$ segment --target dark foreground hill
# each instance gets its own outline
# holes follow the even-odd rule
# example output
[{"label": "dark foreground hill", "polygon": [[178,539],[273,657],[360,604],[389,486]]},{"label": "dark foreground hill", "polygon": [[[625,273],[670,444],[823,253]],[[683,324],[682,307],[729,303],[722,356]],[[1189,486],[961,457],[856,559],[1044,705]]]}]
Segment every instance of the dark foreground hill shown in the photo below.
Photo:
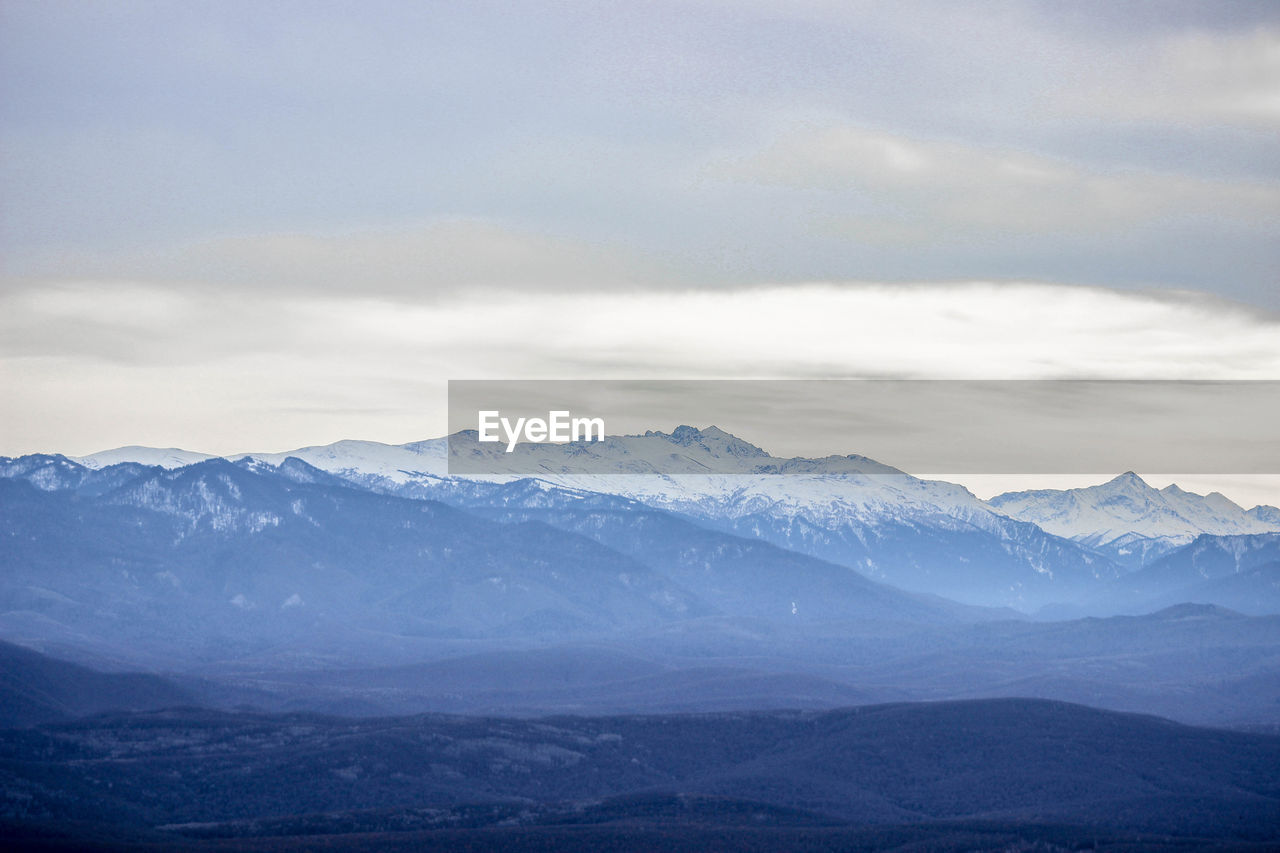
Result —
[{"label": "dark foreground hill", "polygon": [[1155,718],[1036,700],[985,701],[872,706],[838,711],[518,719],[428,716],[364,720],[183,710],[111,716],[0,733],[4,832],[24,845],[136,844],[217,849],[797,849],[861,849],[921,845],[926,849],[1040,848],[1183,849],[1204,844],[1262,849],[1280,843],[1280,737],[1188,727]]}]

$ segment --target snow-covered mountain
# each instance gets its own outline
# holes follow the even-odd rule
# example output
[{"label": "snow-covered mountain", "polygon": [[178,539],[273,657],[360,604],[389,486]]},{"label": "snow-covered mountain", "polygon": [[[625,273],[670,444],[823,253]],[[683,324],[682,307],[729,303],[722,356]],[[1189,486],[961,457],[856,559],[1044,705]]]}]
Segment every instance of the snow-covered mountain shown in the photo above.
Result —
[{"label": "snow-covered mountain", "polygon": [[212,454],[184,450],[177,448],[153,448],[133,445],[102,451],[81,457],[68,457],[87,468],[98,469],[125,462],[130,462],[150,466],[157,466],[169,469],[179,468],[216,457]]},{"label": "snow-covered mountain", "polygon": [[328,445],[310,446],[282,453],[258,453],[240,454],[229,458],[240,460],[249,458],[278,466],[290,457],[300,459],[314,467],[366,486],[382,485],[387,487],[419,481],[425,478],[438,478],[448,476],[447,439],[440,438],[401,445],[391,445],[372,441],[344,440]]},{"label": "snow-covered mountain", "polygon": [[1033,523],[1050,533],[1085,544],[1135,568],[1189,542],[1201,535],[1228,536],[1280,532],[1280,509],[1263,505],[1247,511],[1216,491],[1204,496],[1188,492],[1173,484],[1158,490],[1130,471],[1098,486],[1066,490],[1038,490],[1006,493],[992,498],[988,504],[1008,516]]}]

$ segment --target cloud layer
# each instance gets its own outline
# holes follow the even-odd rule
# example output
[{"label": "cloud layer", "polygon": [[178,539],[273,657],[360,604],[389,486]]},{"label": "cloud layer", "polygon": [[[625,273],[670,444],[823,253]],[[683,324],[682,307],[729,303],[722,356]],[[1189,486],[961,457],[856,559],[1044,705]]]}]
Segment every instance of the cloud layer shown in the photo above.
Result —
[{"label": "cloud layer", "polygon": [[[441,301],[413,302],[336,295],[300,301],[287,294],[228,301],[207,290],[190,293],[154,284],[84,283],[9,294],[0,299],[0,389],[12,403],[1,436],[7,452],[62,449],[85,452],[124,443],[183,443],[209,450],[286,447],[353,436],[406,441],[444,432],[444,382],[450,378],[825,378],[864,377],[999,378],[1274,378],[1280,375],[1280,321],[1273,315],[1192,294],[1137,293],[1042,284],[822,284],[759,287],[727,291],[472,293]],[[91,422],[76,413],[95,411]]]}]

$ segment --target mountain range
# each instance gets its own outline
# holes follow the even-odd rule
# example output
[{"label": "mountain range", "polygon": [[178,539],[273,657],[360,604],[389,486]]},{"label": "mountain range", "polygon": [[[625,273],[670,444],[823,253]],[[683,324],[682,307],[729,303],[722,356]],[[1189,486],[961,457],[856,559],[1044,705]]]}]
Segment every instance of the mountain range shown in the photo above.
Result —
[{"label": "mountain range", "polygon": [[[0,832],[14,849],[883,849],[1171,849],[1274,846],[1280,793],[1274,782],[1280,721],[1280,514],[1120,476],[1092,489],[1011,493],[985,502],[958,485],[919,478],[861,456],[781,460],[721,430],[688,428],[612,438],[590,451],[543,446],[484,475],[449,473],[456,446],[444,439],[395,446],[349,441],[285,453],[224,456],[132,447],[80,459],[41,454],[0,460]],[[630,473],[598,474],[602,461]]]},{"label": "mountain range", "polygon": [[[712,690],[690,689],[694,670],[766,703],[996,695],[1017,691],[1204,719],[1265,719],[1271,622],[1258,622],[1261,641],[1228,633],[1208,652],[1194,633],[1165,641],[1178,651],[1198,646],[1208,668],[1177,671],[1174,658],[1131,641],[1139,623],[1124,623],[1110,651],[1092,647],[1093,617],[1175,611],[1186,602],[1259,618],[1280,613],[1280,532],[1221,533],[1268,525],[1268,508],[1234,512],[1224,498],[1152,489],[1131,473],[1089,490],[1010,494],[984,503],[956,484],[923,480],[859,456],[779,460],[720,430],[681,430],[610,439],[603,451],[653,463],[675,454],[689,467],[720,465],[738,473],[598,475],[577,472],[573,456],[545,447],[540,477],[450,475],[445,439],[396,446],[350,441],[283,454],[247,454],[229,458],[132,447],[81,460],[42,454],[0,461],[0,638],[104,669],[132,667],[235,682],[250,702],[353,709],[478,708],[434,690],[380,695],[354,683],[313,690],[274,673],[392,667],[594,643],[659,665],[647,684],[671,700],[645,708],[707,707]],[[1037,653],[1030,668],[979,639],[991,624],[1036,625],[1079,626],[1087,656]],[[600,706],[590,688],[514,695],[493,684],[492,707],[555,709],[580,700]],[[1192,701],[1188,714],[1126,683],[1120,660],[1178,682]],[[1126,536],[1155,541],[1145,561],[1122,559],[1112,546]],[[1169,508],[1162,527],[1116,533],[1155,504]],[[1179,546],[1166,542],[1196,520],[1217,525]],[[1048,649],[1047,640],[1013,631],[998,642]],[[1213,673],[1242,692],[1214,697]],[[1102,533],[1083,522],[1100,519],[1111,525]],[[1072,530],[1043,519],[1074,518]],[[918,673],[895,686],[897,671]]]},{"label": "mountain range", "polygon": [[[1144,606],[1121,580],[1202,536],[1280,535],[1280,510],[1266,505],[1245,510],[1218,493],[1202,496],[1172,486],[1155,490],[1131,472],[1089,489],[1010,492],[983,502],[960,485],[920,479],[866,457],[779,458],[713,426],[703,430],[682,426],[669,433],[613,436],[584,450],[580,445],[522,445],[511,456],[486,448],[486,475],[449,475],[450,462],[478,445],[454,437],[397,445],[350,441],[271,454],[243,454],[229,458],[278,466],[294,458],[360,488],[403,497],[469,503],[580,503],[585,496],[621,498],[731,534],[760,540],[852,569],[868,577],[910,591],[934,594],[981,606],[1011,606],[1028,612],[1047,605],[1089,602],[1091,607],[1116,611]],[[207,456],[173,449],[121,448],[73,461],[99,471],[123,462],[171,467]],[[536,481],[537,495],[513,482]]]}]

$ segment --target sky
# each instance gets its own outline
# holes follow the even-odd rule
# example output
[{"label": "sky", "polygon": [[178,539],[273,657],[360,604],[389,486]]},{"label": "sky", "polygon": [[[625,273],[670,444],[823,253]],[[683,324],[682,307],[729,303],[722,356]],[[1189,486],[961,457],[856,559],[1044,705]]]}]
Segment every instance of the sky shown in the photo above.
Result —
[{"label": "sky", "polygon": [[52,450],[76,455],[131,443],[225,452],[278,450],[354,437],[398,443],[442,434],[448,378],[762,378],[811,377],[1280,379],[1280,6],[1272,2],[720,2],[586,3],[80,2],[0,0],[0,455]]}]

